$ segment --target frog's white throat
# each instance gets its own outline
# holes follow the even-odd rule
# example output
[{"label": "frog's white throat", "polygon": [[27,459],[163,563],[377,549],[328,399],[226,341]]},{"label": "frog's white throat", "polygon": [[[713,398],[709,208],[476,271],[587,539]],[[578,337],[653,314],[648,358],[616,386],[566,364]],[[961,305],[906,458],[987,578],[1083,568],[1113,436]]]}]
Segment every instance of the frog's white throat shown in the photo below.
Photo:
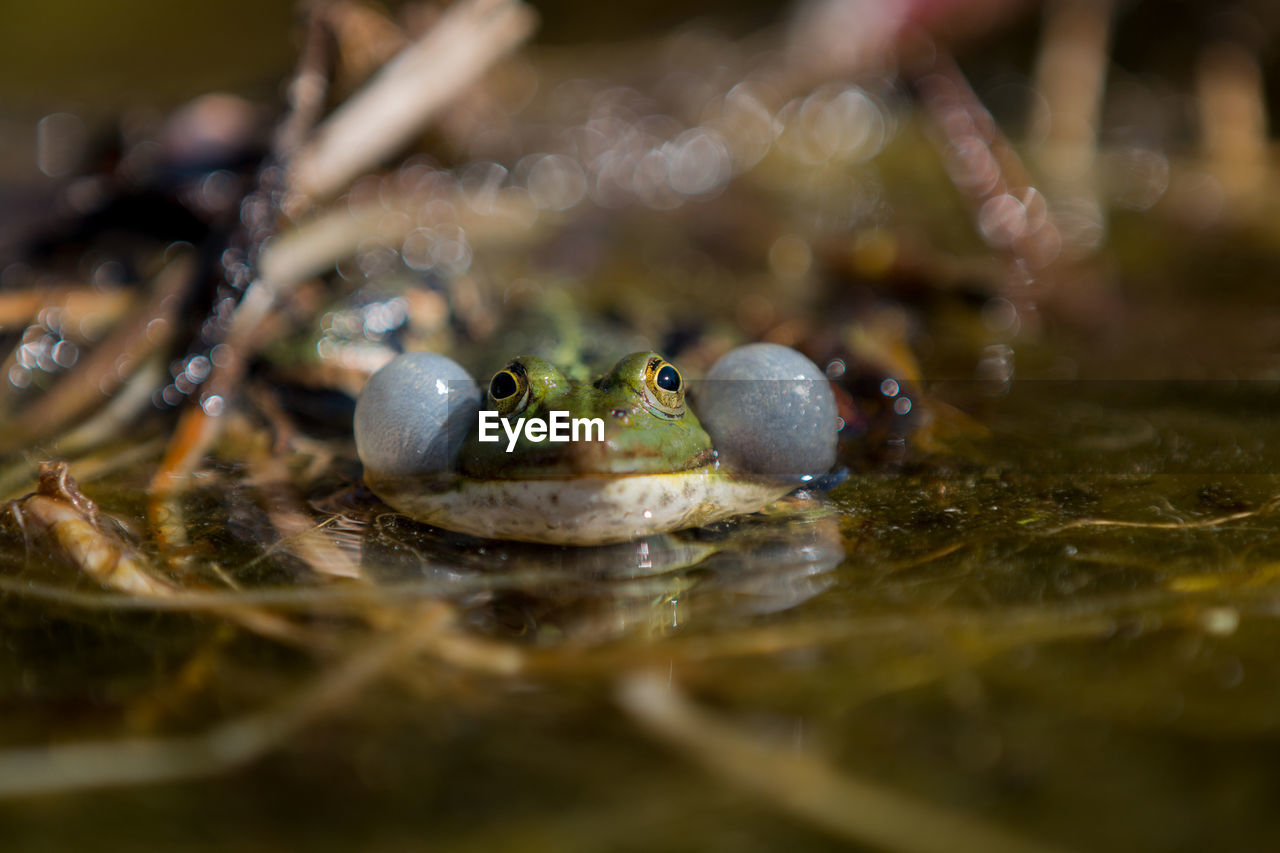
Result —
[{"label": "frog's white throat", "polygon": [[417,478],[383,476],[366,470],[366,483],[394,509],[431,525],[479,537],[565,545],[602,545],[697,526],[760,509],[795,488],[797,483],[731,477],[711,464],[674,473],[517,480],[480,480],[459,476],[431,487]]}]

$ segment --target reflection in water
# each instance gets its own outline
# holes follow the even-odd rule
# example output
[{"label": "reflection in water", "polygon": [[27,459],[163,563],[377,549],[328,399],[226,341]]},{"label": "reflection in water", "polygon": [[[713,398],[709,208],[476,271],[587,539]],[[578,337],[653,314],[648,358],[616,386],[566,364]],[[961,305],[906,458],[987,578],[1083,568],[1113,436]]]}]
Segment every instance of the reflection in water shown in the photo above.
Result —
[{"label": "reflection in water", "polygon": [[802,497],[778,503],[779,513],[617,544],[593,547],[569,547],[480,540],[427,527],[397,515],[376,515],[362,543],[362,573],[374,583],[410,589],[426,580],[433,589],[453,589],[470,625],[488,633],[546,643],[565,640],[601,642],[626,636],[669,633],[686,628],[734,624],[749,616],[788,610],[819,594],[833,582],[831,572],[845,556],[836,514],[817,499]]}]

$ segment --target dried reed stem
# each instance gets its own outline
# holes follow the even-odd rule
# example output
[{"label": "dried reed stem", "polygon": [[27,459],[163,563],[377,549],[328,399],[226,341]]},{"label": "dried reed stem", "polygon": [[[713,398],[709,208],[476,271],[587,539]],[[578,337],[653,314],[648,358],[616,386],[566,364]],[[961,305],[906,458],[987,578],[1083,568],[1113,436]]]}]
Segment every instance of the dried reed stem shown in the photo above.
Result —
[{"label": "dried reed stem", "polygon": [[518,0],[468,0],[450,7],[433,28],[384,67],[364,89],[341,106],[320,128],[294,159],[289,187],[311,197],[323,198],[341,192],[351,180],[404,146],[442,106],[479,78],[490,65],[529,37],[536,21],[533,10]]}]

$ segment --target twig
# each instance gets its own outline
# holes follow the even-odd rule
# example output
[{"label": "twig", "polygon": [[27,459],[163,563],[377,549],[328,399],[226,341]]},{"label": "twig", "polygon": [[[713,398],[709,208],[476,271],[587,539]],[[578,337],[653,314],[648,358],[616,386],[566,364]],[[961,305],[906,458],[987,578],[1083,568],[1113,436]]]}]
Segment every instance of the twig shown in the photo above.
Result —
[{"label": "twig", "polygon": [[720,779],[761,796],[764,801],[843,838],[878,848],[927,853],[1031,853],[1052,848],[997,827],[936,805],[921,802],[867,780],[844,774],[817,756],[772,743],[697,706],[659,673],[632,673],[618,684],[617,700],[647,731],[697,761]]},{"label": "twig", "polygon": [[62,456],[74,456],[86,452],[123,434],[124,427],[150,408],[156,391],[163,388],[168,378],[164,362],[164,353],[156,352],[148,360],[100,410],[57,439],[52,448]]},{"label": "twig", "polygon": [[0,440],[0,451],[19,447],[35,437],[51,437],[66,424],[107,399],[152,353],[161,349],[173,336],[182,293],[190,286],[193,266],[190,256],[184,255],[172,261],[156,276],[148,302],[136,310],[62,380],[47,393],[30,405],[7,429],[4,438]]},{"label": "twig", "polygon": [[70,474],[66,462],[45,462],[40,465],[37,492],[9,504],[9,511],[14,521],[28,539],[43,537],[81,572],[107,588],[144,597],[162,597],[177,589],[171,580],[154,573],[145,557],[102,522],[96,504],[84,494]]},{"label": "twig", "polygon": [[288,183],[291,189],[312,197],[328,197],[341,191],[354,177],[366,171],[409,141],[441,107],[472,83],[493,63],[531,35],[536,19],[534,11],[519,0],[465,0],[450,7],[431,30],[397,56],[366,87],[337,110],[296,155]]},{"label": "twig", "polygon": [[1268,192],[1270,144],[1267,134],[1267,108],[1262,76],[1256,57],[1241,45],[1224,42],[1210,45],[1202,51],[1196,74],[1201,136],[1210,167],[1220,181],[1236,216],[1244,220],[1255,213]]},{"label": "twig", "polygon": [[259,493],[267,516],[278,536],[283,549],[304,562],[310,570],[320,576],[350,578],[361,577],[358,555],[351,554],[326,536],[324,524],[316,525],[304,510],[294,488],[286,464],[272,452],[257,451],[249,456],[249,480]]},{"label": "twig", "polygon": [[1043,43],[1038,58],[1034,85],[1044,98],[1035,103],[1031,134],[1041,140],[1036,160],[1060,208],[1065,204],[1074,208],[1075,216],[1083,217],[1078,226],[1065,222],[1064,240],[1083,249],[1093,249],[1102,238],[1103,213],[1098,199],[1097,156],[1097,134],[1106,80],[1113,0],[1060,0],[1049,5],[1045,13]]},{"label": "twig", "polygon": [[0,753],[0,798],[135,784],[156,783],[211,775],[249,762],[271,751],[304,727],[361,695],[368,687],[435,640],[448,623],[449,607],[438,603],[429,605],[391,634],[378,638],[322,675],[315,682],[275,708],[224,722],[199,735],[186,737],[109,740],[15,749]]},{"label": "twig", "polygon": [[322,115],[329,89],[330,67],[332,63],[329,34],[329,7],[323,2],[314,2],[308,11],[303,42],[299,56],[296,70],[289,84],[286,95],[289,103],[289,111],[276,130],[272,142],[272,158],[283,163],[301,146]]},{"label": "twig", "polygon": [[[993,248],[1008,252],[1010,258],[1035,270],[1046,266],[1056,259],[1060,246],[1060,231],[1023,162],[984,106],[951,55],[939,49],[931,63],[916,70],[913,82],[920,94],[923,108],[936,130],[937,144],[953,184],[970,200],[979,233]],[[1004,293],[1015,301],[1029,307],[1029,295],[1016,292],[1019,276],[1011,276]]]}]

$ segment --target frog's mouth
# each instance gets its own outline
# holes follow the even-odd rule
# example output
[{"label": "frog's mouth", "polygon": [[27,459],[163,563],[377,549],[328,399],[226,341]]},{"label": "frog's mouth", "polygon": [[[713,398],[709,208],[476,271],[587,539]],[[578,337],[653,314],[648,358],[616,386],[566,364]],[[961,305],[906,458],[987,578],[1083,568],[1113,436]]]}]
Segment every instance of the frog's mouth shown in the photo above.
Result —
[{"label": "frog's mouth", "polygon": [[366,471],[368,484],[396,510],[428,524],[479,537],[565,545],[602,545],[706,524],[725,518],[752,512],[792,490],[795,485],[729,477],[710,463],[680,471],[612,476],[581,476],[516,479],[481,479],[460,475],[434,489],[418,478],[383,478]]},{"label": "frog's mouth", "polygon": [[619,477],[678,473],[715,465],[717,457],[714,449],[706,448],[684,459],[672,460],[655,448],[652,452],[620,451],[606,442],[574,442],[550,446],[545,450],[524,451],[504,465],[464,457],[458,461],[462,476],[499,480],[557,480],[584,477]]}]

